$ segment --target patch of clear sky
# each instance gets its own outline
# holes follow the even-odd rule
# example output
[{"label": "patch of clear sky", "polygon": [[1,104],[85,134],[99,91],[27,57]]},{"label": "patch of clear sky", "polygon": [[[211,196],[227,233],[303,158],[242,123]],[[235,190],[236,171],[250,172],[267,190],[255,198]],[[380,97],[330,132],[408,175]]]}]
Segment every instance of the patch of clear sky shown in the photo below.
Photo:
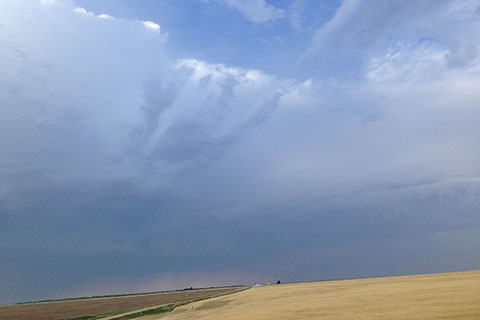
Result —
[{"label": "patch of clear sky", "polygon": [[231,66],[258,69],[277,76],[288,78],[307,78],[322,74],[322,70],[331,72],[327,61],[317,61],[313,63],[299,63],[299,58],[310,45],[313,33],[333,16],[340,3],[339,0],[320,1],[316,0],[302,0],[298,2],[301,16],[301,29],[292,27],[289,17],[293,0],[266,1],[271,5],[284,10],[287,17],[263,23],[255,23],[248,20],[237,11],[213,1],[207,2],[199,0],[176,1],[166,0],[146,0],[140,1],[118,0],[75,0],[76,5],[98,14],[105,13],[119,18],[155,21],[161,25],[163,31],[168,32],[170,39],[167,44],[167,50],[175,57],[192,58],[204,60],[211,63],[221,63]]}]

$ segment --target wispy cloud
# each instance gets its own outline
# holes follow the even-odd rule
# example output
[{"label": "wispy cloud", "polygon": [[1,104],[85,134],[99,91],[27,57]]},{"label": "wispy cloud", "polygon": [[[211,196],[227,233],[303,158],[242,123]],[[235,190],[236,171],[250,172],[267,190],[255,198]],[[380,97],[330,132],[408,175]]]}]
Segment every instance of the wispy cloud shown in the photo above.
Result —
[{"label": "wispy cloud", "polygon": [[303,25],[304,23],[302,14],[304,10],[308,0],[293,0],[288,9],[288,18],[291,26],[294,30],[298,32],[302,30],[303,30],[304,26]]},{"label": "wispy cloud", "polygon": [[288,89],[289,82],[279,80],[258,70],[247,70],[212,64],[193,59],[183,59],[176,64],[175,69],[186,77],[181,80],[173,78],[165,81],[176,81],[160,87],[149,86],[144,106],[145,126],[137,127],[134,141],[137,149],[143,144],[142,154],[175,163],[206,163],[219,158],[245,135],[268,118],[269,114],[277,108],[279,99]]},{"label": "wispy cloud", "polygon": [[227,6],[238,11],[247,19],[255,23],[263,23],[280,19],[287,17],[284,9],[274,7],[273,5],[267,3],[266,0],[215,0],[221,4]]},{"label": "wispy cloud", "polygon": [[[475,58],[478,51],[475,41],[466,41],[466,38],[471,37],[477,38],[479,33],[475,31],[479,26],[479,20],[476,11],[478,7],[477,1],[441,1],[433,3],[429,1],[418,1],[413,5],[400,2],[387,3],[380,1],[345,0],[336,11],[335,15],[315,32],[311,45],[304,54],[303,58],[311,57],[324,54],[329,55],[333,52],[364,54],[370,54],[377,49],[399,41],[409,41],[433,40],[442,46],[448,48],[450,64],[465,64]],[[427,17],[425,11],[430,13]]]}]

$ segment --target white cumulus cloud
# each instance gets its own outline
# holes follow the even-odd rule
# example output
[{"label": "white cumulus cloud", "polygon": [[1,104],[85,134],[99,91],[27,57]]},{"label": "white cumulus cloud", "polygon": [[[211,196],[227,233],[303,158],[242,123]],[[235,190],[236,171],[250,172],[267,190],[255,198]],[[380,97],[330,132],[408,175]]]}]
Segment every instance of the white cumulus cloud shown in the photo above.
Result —
[{"label": "white cumulus cloud", "polygon": [[97,18],[104,19],[113,19],[113,17],[107,14],[101,14],[97,16]]},{"label": "white cumulus cloud", "polygon": [[150,21],[142,21],[145,27],[151,30],[156,32],[160,32],[161,27],[160,26],[160,25],[154,22]]}]

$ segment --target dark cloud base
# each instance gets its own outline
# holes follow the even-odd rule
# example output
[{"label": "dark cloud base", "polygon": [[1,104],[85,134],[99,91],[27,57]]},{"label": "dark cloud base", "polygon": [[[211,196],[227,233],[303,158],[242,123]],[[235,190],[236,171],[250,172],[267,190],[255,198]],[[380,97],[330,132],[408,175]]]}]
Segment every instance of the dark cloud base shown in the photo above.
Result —
[{"label": "dark cloud base", "polygon": [[[397,201],[389,201],[387,205],[377,201],[365,206],[346,196],[342,206],[326,204],[322,201],[297,204],[267,212],[244,212],[240,215],[228,217],[203,214],[200,206],[161,192],[138,193],[139,187],[128,181],[118,181],[100,185],[58,185],[29,187],[11,195],[0,207],[2,221],[1,228],[2,282],[5,289],[2,302],[61,297],[86,284],[107,279],[126,279],[142,283],[163,274],[183,274],[205,272],[205,281],[214,274],[234,270],[242,270],[249,275],[239,280],[249,283],[269,279],[281,278],[285,281],[294,281],[456,270],[480,267],[478,259],[475,255],[476,245],[479,217],[472,214],[472,207],[480,204],[480,196],[465,195],[464,190],[455,190],[454,197],[435,198],[437,193],[445,190],[431,190],[428,199],[417,200],[409,191]],[[108,290],[122,290],[118,287],[109,289],[105,287],[103,293],[116,293]]]}]

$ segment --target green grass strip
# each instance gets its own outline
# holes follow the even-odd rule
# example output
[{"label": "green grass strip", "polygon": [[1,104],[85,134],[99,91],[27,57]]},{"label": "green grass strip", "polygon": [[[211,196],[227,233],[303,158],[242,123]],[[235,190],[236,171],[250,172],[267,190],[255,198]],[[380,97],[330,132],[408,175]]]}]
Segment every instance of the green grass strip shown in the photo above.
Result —
[{"label": "green grass strip", "polygon": [[132,319],[145,316],[156,315],[173,311],[176,307],[183,305],[188,303],[182,303],[180,304],[172,304],[164,306],[159,307],[154,309],[151,309],[133,314],[128,315],[118,318],[114,319],[117,320],[123,320]]},{"label": "green grass strip", "polygon": [[101,319],[107,317],[125,313],[132,311],[136,311],[134,310],[139,309],[141,308],[135,308],[133,309],[123,310],[100,314],[93,315],[89,315],[83,316],[76,318],[71,318],[67,320],[94,320]]}]

